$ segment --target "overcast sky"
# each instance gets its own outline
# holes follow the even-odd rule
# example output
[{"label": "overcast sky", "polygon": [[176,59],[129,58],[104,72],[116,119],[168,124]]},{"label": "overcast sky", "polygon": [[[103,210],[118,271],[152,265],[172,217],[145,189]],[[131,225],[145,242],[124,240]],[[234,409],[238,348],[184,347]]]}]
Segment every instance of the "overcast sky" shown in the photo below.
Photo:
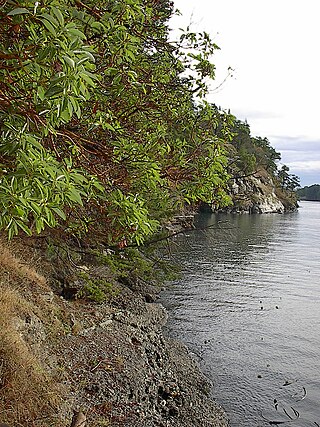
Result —
[{"label": "overcast sky", "polygon": [[[174,0],[175,6],[182,12],[182,17],[175,17],[171,22],[171,28],[185,27],[191,23],[190,29],[194,31],[207,31],[221,48],[215,55],[213,60],[217,68],[216,79],[207,100],[229,110],[241,120],[247,119],[253,136],[267,137],[274,148],[281,152],[282,162],[290,167],[290,172],[298,175],[301,179],[301,186],[320,183],[320,0],[196,0]],[[215,90],[227,75],[229,65],[234,70],[233,75],[219,89]]]}]

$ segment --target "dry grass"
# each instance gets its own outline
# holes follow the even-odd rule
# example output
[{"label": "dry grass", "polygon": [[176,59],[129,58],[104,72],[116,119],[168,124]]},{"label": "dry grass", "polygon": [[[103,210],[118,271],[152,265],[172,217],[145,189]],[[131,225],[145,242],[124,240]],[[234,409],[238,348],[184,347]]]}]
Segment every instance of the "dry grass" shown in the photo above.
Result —
[{"label": "dry grass", "polygon": [[[43,307],[36,306],[30,297],[36,288],[36,292],[47,289],[46,280],[31,267],[14,256],[13,252],[0,240],[0,422],[7,422],[10,426],[25,427],[64,426],[59,417],[59,408],[61,404],[58,390],[53,380],[38,356],[24,338],[23,327],[28,317],[38,315]],[[44,318],[47,313],[43,313]]]},{"label": "dry grass", "polygon": [[31,267],[22,261],[13,254],[12,250],[10,251],[8,247],[4,241],[0,239],[0,273],[2,276],[6,273],[9,279],[16,281],[18,278],[28,280],[26,281],[35,283],[44,289],[46,286],[46,281],[44,277],[39,274]]}]

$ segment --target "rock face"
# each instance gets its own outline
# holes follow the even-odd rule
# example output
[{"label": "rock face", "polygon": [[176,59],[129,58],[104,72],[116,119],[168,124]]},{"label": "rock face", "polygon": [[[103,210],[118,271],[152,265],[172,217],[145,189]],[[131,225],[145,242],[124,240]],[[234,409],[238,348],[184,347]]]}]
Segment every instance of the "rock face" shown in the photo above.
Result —
[{"label": "rock face", "polygon": [[[277,213],[281,214],[287,211],[291,211],[297,208],[295,201],[290,199],[285,193],[278,189],[276,187],[271,177],[266,174],[260,174],[260,175],[238,178],[234,178],[230,187],[230,194],[232,198],[233,204],[222,211],[233,213],[248,213],[252,214]],[[212,212],[216,210],[213,205],[211,207]]]},{"label": "rock face", "polygon": [[241,178],[237,180],[234,180],[231,190],[234,204],[232,211],[241,212],[246,211],[249,213],[285,213],[285,205],[280,201],[275,192],[275,186],[270,178],[257,178],[253,176],[246,178]]},{"label": "rock face", "polygon": [[285,212],[285,208],[283,204],[277,197],[275,193],[274,192],[269,195],[267,195],[256,202],[252,207],[250,212],[253,213],[283,213]]}]

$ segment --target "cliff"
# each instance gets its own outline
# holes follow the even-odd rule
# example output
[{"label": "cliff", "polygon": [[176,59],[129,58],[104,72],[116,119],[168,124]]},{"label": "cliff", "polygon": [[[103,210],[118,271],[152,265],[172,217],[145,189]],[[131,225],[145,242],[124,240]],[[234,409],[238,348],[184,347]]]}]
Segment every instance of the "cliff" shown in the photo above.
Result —
[{"label": "cliff", "polygon": [[[273,178],[267,173],[264,171],[250,176],[234,178],[230,180],[229,189],[229,194],[232,200],[232,204],[222,210],[222,211],[233,213],[265,214],[266,213],[283,213],[296,210],[298,206],[296,200],[294,193],[283,190],[277,186]],[[210,206],[211,211],[216,210],[214,205]]]}]

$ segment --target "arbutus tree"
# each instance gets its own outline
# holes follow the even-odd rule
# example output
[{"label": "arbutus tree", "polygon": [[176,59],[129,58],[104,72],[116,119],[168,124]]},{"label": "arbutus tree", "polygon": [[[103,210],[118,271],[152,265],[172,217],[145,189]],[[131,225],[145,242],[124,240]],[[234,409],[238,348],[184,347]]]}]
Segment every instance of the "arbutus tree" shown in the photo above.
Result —
[{"label": "arbutus tree", "polygon": [[225,142],[230,136],[229,126],[232,118],[204,101],[208,78],[214,78],[214,66],[211,62],[211,56],[217,48],[206,33],[183,33],[177,42],[169,42],[168,21],[173,12],[173,3],[166,0],[112,0],[106,1],[48,0],[43,2],[19,1],[3,2],[0,11],[0,189],[1,226],[11,238],[21,230],[29,234],[42,232],[46,227],[59,227],[63,231],[81,236],[94,233],[112,244],[130,240],[140,244],[158,229],[161,220],[186,203],[211,202],[213,198],[222,206],[229,202],[225,187],[228,177],[226,170]]}]

